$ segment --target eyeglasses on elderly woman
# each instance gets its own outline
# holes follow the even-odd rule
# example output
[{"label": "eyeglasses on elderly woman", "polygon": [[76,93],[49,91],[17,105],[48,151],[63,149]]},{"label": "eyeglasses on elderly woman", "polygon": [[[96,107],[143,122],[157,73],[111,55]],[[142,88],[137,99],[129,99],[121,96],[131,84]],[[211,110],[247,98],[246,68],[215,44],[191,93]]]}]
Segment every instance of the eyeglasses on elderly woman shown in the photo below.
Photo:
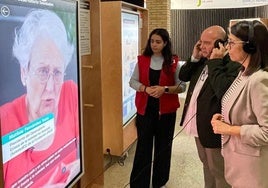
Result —
[{"label": "eyeglasses on elderly woman", "polygon": [[53,76],[53,79],[56,84],[62,83],[63,82],[63,78],[65,74],[64,72],[58,69],[55,69],[51,72],[49,68],[47,67],[41,67],[39,68],[38,68],[34,71],[31,73],[36,76],[37,76],[41,84],[44,84],[49,80],[50,76]]}]

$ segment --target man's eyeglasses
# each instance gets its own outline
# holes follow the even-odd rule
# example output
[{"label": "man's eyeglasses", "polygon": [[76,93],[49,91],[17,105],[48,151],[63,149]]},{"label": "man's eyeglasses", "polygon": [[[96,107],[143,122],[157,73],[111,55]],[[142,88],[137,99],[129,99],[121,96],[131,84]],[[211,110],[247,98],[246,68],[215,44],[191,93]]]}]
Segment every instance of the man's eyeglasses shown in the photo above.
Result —
[{"label": "man's eyeglasses", "polygon": [[53,72],[50,72],[50,69],[46,67],[42,67],[37,69],[33,72],[33,75],[36,75],[39,79],[40,83],[45,84],[48,80],[51,77],[49,76],[53,76],[53,79],[56,84],[62,83],[63,82],[63,78],[65,74],[65,72],[64,74],[61,70],[55,69],[54,68]]},{"label": "man's eyeglasses", "polygon": [[228,44],[230,48],[234,46],[236,44],[244,44],[247,42],[243,41],[236,41],[228,39],[227,41],[227,45]]}]

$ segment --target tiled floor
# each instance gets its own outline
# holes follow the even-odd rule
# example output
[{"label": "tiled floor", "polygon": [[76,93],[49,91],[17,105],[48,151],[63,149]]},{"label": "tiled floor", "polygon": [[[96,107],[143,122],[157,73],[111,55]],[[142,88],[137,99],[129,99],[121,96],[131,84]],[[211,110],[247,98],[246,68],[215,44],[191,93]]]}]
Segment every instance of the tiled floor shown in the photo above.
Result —
[{"label": "tiled floor", "polygon": [[[204,187],[203,180],[202,167],[198,157],[193,137],[190,137],[184,133],[179,125],[179,122],[181,113],[181,109],[179,109],[175,133],[174,134],[173,146],[171,168],[170,174],[170,178],[166,186],[168,188],[200,188]],[[111,162],[113,164],[104,172],[104,188],[129,188],[129,178],[132,166],[133,159],[136,145],[135,146],[135,142],[128,151],[128,157],[124,161],[118,162],[118,159],[105,157],[107,162]]]}]

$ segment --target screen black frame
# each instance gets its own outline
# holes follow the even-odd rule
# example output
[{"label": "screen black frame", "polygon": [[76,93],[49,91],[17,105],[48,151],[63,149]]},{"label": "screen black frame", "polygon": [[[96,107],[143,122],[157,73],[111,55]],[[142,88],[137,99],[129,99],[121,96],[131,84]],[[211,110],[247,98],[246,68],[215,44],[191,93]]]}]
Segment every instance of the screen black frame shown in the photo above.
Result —
[{"label": "screen black frame", "polygon": [[[76,176],[68,183],[67,187],[71,187],[72,186],[81,178],[84,173],[84,167],[83,162],[84,164],[83,151],[83,146],[82,139],[83,141],[82,110],[82,94],[81,90],[82,86],[81,81],[81,60],[79,48],[79,1],[77,0],[46,0],[48,1],[40,0],[35,0],[35,2],[45,2],[54,4],[57,7],[61,6],[60,4],[65,2],[70,3],[75,3],[76,15],[76,37],[75,35],[76,41],[76,63],[77,61],[76,70],[76,81],[78,88],[78,97],[79,129],[79,146],[80,168],[80,172],[78,172]],[[0,187],[4,187],[4,179],[3,168],[2,147],[2,139],[0,139],[0,145],[1,143],[0,152]],[[27,2],[23,2],[18,0],[0,0],[0,5],[2,4],[11,5],[26,6]],[[37,8],[46,9],[46,8],[51,10],[50,7],[42,6],[41,7],[34,4],[28,4],[30,8]],[[2,135],[1,132],[1,121],[0,124],[0,135]],[[0,14],[0,23],[1,21],[1,16]]]}]

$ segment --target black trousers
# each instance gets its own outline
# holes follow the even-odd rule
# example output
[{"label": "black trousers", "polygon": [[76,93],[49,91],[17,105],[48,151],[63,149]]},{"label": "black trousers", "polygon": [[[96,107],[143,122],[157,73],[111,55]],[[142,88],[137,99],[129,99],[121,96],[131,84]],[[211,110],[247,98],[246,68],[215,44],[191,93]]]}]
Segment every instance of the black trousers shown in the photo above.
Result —
[{"label": "black trousers", "polygon": [[[143,116],[138,114],[136,118],[137,136],[137,143],[133,166],[130,178],[130,188],[149,188],[150,186],[151,172],[152,174],[152,182],[153,188],[158,188],[166,184],[169,179],[171,157],[172,145],[173,138],[176,118],[176,112],[172,113],[166,114],[159,116],[158,111],[157,113]],[[151,169],[153,163],[153,169]]]}]

